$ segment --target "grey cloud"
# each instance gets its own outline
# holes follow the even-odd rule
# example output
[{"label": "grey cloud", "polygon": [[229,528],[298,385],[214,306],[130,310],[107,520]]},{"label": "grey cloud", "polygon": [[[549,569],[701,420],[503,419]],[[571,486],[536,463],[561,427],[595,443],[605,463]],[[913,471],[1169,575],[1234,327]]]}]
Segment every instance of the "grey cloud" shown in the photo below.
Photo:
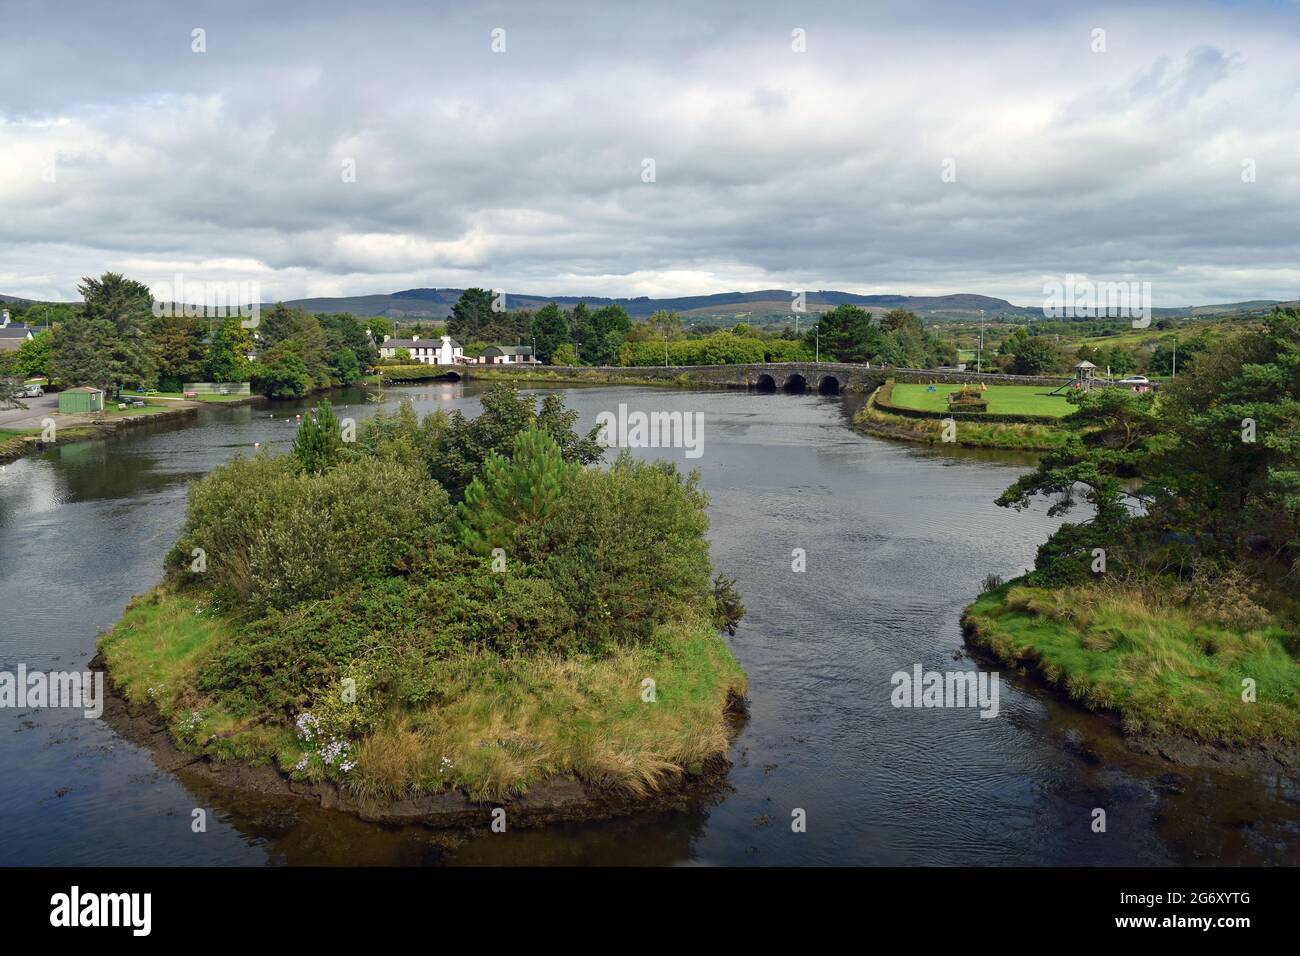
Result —
[{"label": "grey cloud", "polygon": [[[1265,10],[1254,27],[1209,6],[1179,14],[1187,29],[1163,27],[1170,12],[1108,14],[1113,49],[1099,58],[1087,51],[1088,20],[1048,16],[1032,6],[927,11],[900,4],[873,13],[845,3],[807,13],[776,5],[599,7],[574,3],[468,6],[249,3],[113,8],[68,3],[55,18],[41,7],[5,2],[4,18],[27,38],[0,62],[0,292],[70,296],[79,275],[132,263],[202,276],[243,270],[282,297],[475,283],[537,292],[670,293],[778,285],[918,292],[975,290],[1032,302],[1046,273],[1152,279],[1160,303],[1292,295],[1300,285],[1295,119],[1275,107],[1299,79],[1284,29]],[[40,182],[40,159],[57,154],[57,182]],[[808,29],[809,53],[790,51],[791,27]],[[489,30],[506,28],[508,53],[490,53]],[[190,29],[207,29],[208,53],[190,53]],[[1258,160],[1259,182],[1241,183],[1243,158]],[[657,183],[640,181],[642,158],[656,159]],[[955,159],[958,182],[941,182],[940,163]],[[356,161],[357,182],[341,181],[346,159]]]}]

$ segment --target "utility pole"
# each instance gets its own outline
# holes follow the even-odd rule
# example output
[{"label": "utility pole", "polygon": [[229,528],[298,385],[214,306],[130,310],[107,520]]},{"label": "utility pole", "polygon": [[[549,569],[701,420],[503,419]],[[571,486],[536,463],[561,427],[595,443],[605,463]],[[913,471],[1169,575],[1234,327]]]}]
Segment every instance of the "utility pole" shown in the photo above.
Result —
[{"label": "utility pole", "polygon": [[1171,378],[1176,378],[1177,362],[1177,339],[1175,335],[1173,343],[1172,366],[1172,373]]},{"label": "utility pole", "polygon": [[819,335],[820,327],[819,323],[815,327],[815,340],[816,344],[815,357],[816,364],[820,364],[820,356]]},{"label": "utility pole", "polygon": [[669,363],[668,362],[668,347],[666,331],[663,333],[664,351],[664,367],[667,368]]},{"label": "utility pole", "polygon": [[984,310],[980,309],[981,319],[979,341],[977,352],[977,374],[982,373],[982,353],[984,333]]}]

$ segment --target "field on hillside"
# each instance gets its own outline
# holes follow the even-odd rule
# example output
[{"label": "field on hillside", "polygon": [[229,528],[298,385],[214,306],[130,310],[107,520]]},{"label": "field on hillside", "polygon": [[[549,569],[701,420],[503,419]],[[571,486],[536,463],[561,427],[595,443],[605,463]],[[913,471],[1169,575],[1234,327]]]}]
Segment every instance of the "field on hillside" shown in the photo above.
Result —
[{"label": "field on hillside", "polygon": [[[983,394],[988,402],[988,414],[1029,415],[1061,417],[1074,410],[1066,400],[1064,392],[1057,396],[1050,395],[1052,388],[1044,386],[1014,386],[992,385]],[[941,383],[931,386],[922,384],[896,383],[892,392],[891,403],[897,406],[935,412],[948,412],[947,396],[959,386]]]}]

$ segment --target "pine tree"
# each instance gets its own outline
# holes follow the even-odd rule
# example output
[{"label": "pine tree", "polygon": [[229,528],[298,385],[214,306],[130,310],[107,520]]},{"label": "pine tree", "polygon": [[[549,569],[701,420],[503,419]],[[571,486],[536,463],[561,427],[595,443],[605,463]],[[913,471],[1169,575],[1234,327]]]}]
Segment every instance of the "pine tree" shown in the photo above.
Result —
[{"label": "pine tree", "polygon": [[494,453],[485,460],[482,474],[470,483],[458,508],[458,527],[463,544],[475,553],[485,554],[510,542],[519,526],[535,522],[546,516],[581,469],[579,465],[566,462],[556,441],[542,429],[531,426],[516,436],[513,453],[509,459]]},{"label": "pine tree", "polygon": [[323,473],[338,463],[342,456],[343,446],[339,422],[329,402],[325,401],[318,406],[314,416],[310,413],[304,418],[296,436],[291,453],[302,471],[313,474]]}]

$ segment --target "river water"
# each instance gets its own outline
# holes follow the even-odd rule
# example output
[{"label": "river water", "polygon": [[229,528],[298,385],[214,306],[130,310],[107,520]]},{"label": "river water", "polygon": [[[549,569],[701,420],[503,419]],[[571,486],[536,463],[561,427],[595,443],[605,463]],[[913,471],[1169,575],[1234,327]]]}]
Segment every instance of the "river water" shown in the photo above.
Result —
[{"label": "river water", "polygon": [[[418,827],[379,827],[293,799],[252,797],[158,770],[148,753],[100,722],[67,710],[0,710],[0,864],[869,864],[1074,864],[1294,863],[1300,855],[1300,796],[1292,782],[1278,776],[1174,768],[1125,750],[1111,720],[1080,712],[1018,674],[1002,671],[998,717],[982,720],[976,708],[897,709],[889,703],[895,671],[998,669],[966,655],[958,620],[988,573],[1019,574],[1055,524],[1040,507],[1017,515],[991,503],[1030,463],[1021,456],[957,450],[936,451],[859,436],[847,426],[854,399],[620,387],[564,389],[586,428],[605,410],[702,412],[705,440],[700,458],[687,459],[680,448],[640,451],[698,468],[709,496],[715,568],[736,578],[748,613],[731,645],[750,678],[750,714],[733,745],[729,791],[695,810],[453,838]],[[302,403],[203,409],[197,422],[150,425],[112,440],[58,448],[0,470],[0,671],[82,669],[131,596],[155,585],[185,509],[187,483],[258,442],[287,450]],[[478,386],[440,383],[386,390],[387,405],[409,397],[418,411],[478,408]],[[357,389],[333,396],[342,417],[362,418],[378,407]],[[207,832],[191,832],[193,809],[207,809]],[[806,551],[807,571],[792,571],[794,548]],[[1097,808],[1106,810],[1106,833],[1092,832]],[[806,833],[791,830],[796,808],[806,816]]]}]

